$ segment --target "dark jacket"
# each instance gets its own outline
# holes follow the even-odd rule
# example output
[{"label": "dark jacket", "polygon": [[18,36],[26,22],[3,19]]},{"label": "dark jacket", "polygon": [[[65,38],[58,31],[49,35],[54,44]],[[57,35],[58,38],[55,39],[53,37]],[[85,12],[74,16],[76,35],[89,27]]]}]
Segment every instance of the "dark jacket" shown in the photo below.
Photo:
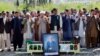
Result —
[{"label": "dark jacket", "polygon": [[16,17],[12,19],[11,25],[11,29],[13,29],[14,33],[21,33],[21,26],[22,28],[21,23],[21,19],[20,19],[17,17]]},{"label": "dark jacket", "polygon": [[6,33],[11,33],[11,21],[6,21],[6,24],[5,22],[4,26]]},{"label": "dark jacket", "polygon": [[4,29],[6,33],[10,33],[11,31],[11,21],[8,20],[7,22],[7,19],[4,25],[3,18],[0,18],[0,33],[4,33]]},{"label": "dark jacket", "polygon": [[63,16],[62,18],[63,24],[63,28],[62,26],[63,30],[64,31],[68,31],[69,29],[68,30],[69,23],[70,21],[70,26],[72,31],[73,29],[73,24],[75,21],[75,20],[68,18],[66,20],[66,16]]},{"label": "dark jacket", "polygon": [[51,15],[51,19],[50,30],[54,30],[54,26],[57,26],[57,30],[59,30],[60,26],[60,16],[58,15]]},{"label": "dark jacket", "polygon": [[3,33],[4,31],[4,27],[3,18],[0,18],[0,33]]}]

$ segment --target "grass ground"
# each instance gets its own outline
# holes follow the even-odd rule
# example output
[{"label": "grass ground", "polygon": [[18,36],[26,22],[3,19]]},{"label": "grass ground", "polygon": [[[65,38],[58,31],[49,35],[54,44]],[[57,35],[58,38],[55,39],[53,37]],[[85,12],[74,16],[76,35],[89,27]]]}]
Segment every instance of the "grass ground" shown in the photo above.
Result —
[{"label": "grass ground", "polygon": [[[31,7],[28,8],[31,10],[48,10],[49,11],[53,8],[58,8],[59,11],[65,11],[63,10],[67,8],[68,9],[73,8],[77,9],[86,8],[89,10],[96,7],[100,8],[100,2],[95,2],[97,3],[91,2],[93,3],[87,3],[89,4],[83,3],[74,3],[62,4],[58,5],[52,4],[47,4],[39,6]],[[7,3],[1,2],[0,3],[0,11],[8,11],[17,10],[15,9],[20,10],[21,10],[26,6],[22,4],[18,7],[18,9],[17,8],[14,4],[15,3],[9,3],[5,2]]]}]

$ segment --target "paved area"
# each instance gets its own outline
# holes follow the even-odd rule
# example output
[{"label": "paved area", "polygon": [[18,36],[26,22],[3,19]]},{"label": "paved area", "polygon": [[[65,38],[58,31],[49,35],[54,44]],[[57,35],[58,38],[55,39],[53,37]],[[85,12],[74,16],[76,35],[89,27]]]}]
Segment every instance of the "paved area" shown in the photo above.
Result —
[{"label": "paved area", "polygon": [[[95,49],[81,49],[81,52],[77,54],[66,54],[68,53],[64,54],[59,55],[61,56],[100,56],[100,48],[96,49],[98,48],[93,48]],[[20,51],[19,53],[19,51],[13,52],[12,51],[10,52],[4,51],[6,52],[0,52],[0,56],[43,56],[43,54],[32,54],[32,55],[24,51]]]}]

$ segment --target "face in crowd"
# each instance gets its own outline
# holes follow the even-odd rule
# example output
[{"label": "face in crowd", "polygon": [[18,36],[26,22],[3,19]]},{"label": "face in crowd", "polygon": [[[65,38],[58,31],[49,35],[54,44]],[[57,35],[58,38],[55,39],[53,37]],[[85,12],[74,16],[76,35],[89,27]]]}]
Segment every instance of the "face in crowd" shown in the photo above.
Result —
[{"label": "face in crowd", "polygon": [[55,7],[52,11],[53,14],[56,15],[57,15],[58,11]]},{"label": "face in crowd", "polygon": [[68,16],[69,16],[69,10],[67,8],[65,11],[65,15]]},{"label": "face in crowd", "polygon": [[19,12],[15,12],[15,17],[19,17]]}]

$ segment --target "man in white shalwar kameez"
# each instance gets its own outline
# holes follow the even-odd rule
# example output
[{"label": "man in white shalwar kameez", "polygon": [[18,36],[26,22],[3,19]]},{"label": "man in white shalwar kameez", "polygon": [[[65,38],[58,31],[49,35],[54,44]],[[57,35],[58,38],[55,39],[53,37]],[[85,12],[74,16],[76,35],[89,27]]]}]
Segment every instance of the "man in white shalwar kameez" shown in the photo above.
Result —
[{"label": "man in white shalwar kameez", "polygon": [[31,26],[32,28],[31,22],[30,13],[25,14],[27,15],[27,18],[24,20],[26,21],[24,29],[25,33],[24,34],[24,42],[26,43],[27,40],[33,40],[32,35],[32,31]]},{"label": "man in white shalwar kameez", "polygon": [[86,17],[83,15],[79,17],[79,26],[78,35],[80,38],[80,43],[81,47],[86,47],[86,45],[85,41],[86,43],[85,38],[85,21]]},{"label": "man in white shalwar kameez", "polygon": [[42,41],[42,38],[41,37],[43,36],[41,35],[47,32],[46,29],[46,25],[47,21],[46,18],[44,18],[45,11],[41,11],[40,14],[39,21],[38,19],[39,29],[39,34],[38,32],[39,36],[39,41]]}]

